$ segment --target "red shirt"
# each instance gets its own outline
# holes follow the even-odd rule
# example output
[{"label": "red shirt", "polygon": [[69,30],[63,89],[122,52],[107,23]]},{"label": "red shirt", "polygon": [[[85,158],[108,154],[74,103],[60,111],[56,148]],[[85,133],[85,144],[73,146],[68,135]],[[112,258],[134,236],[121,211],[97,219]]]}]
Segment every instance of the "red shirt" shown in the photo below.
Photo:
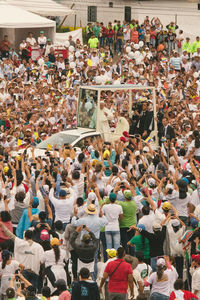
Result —
[{"label": "red shirt", "polygon": [[[184,298],[185,300],[198,299],[198,297],[189,291],[183,290],[182,291],[184,294]],[[173,291],[170,295],[170,296],[169,300],[175,300],[176,298],[175,294]]]},{"label": "red shirt", "polygon": [[127,293],[128,285],[128,275],[133,273],[131,265],[123,260],[124,259],[117,259],[108,263],[105,269],[105,273],[106,273],[110,276],[115,269],[119,264],[122,260],[122,262],[115,272],[113,274],[109,279],[108,288],[108,292],[113,293],[120,293],[125,294]]}]

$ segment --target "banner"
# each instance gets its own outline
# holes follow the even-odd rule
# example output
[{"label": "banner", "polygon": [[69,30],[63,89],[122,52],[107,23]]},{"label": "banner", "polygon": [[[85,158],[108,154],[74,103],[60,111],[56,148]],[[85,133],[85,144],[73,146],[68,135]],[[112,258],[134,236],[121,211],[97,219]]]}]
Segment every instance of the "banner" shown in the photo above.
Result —
[{"label": "banner", "polygon": [[74,42],[78,39],[79,39],[82,45],[83,41],[82,34],[82,29],[79,29],[65,33],[56,33],[55,35],[54,44],[56,45],[60,45],[58,44],[62,45],[67,41],[70,35],[71,35]]}]

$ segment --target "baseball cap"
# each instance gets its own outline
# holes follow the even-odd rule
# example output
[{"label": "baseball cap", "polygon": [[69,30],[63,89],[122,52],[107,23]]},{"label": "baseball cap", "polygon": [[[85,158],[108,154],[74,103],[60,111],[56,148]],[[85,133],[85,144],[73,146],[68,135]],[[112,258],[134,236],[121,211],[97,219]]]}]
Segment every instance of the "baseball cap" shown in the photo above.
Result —
[{"label": "baseball cap", "polygon": [[52,238],[50,242],[51,246],[59,246],[60,244],[59,240],[57,238],[53,238],[53,240]]},{"label": "baseball cap", "polygon": [[132,196],[132,192],[129,190],[125,190],[124,193],[123,193],[126,199],[131,200]]},{"label": "baseball cap", "polygon": [[159,223],[155,222],[154,224],[153,222],[153,229],[156,231],[158,231],[162,229],[162,227]]},{"label": "baseball cap", "polygon": [[139,156],[140,155],[140,151],[136,151],[135,154],[135,156]]},{"label": "baseball cap", "polygon": [[39,205],[39,201],[38,197],[33,197],[33,201],[32,205],[35,205],[33,206],[38,205]]},{"label": "baseball cap", "polygon": [[40,240],[44,241],[45,240],[49,240],[49,232],[45,229],[43,229],[40,234]]},{"label": "baseball cap", "polygon": [[163,203],[162,208],[164,210],[165,210],[169,211],[171,207],[171,204],[167,201]]},{"label": "baseball cap", "polygon": [[164,258],[160,258],[158,259],[156,264],[158,265],[156,266],[162,266],[163,268],[166,264],[166,263]]},{"label": "baseball cap", "polygon": [[107,249],[106,252],[108,253],[109,257],[113,258],[116,257],[117,253],[117,251],[113,248],[111,249]]},{"label": "baseball cap", "polygon": [[197,227],[199,222],[194,218],[191,218],[190,220],[190,224],[192,228],[196,228]]},{"label": "baseball cap", "polygon": [[137,227],[143,230],[146,230],[146,228],[144,224],[138,224]]},{"label": "baseball cap", "polygon": [[171,225],[174,227],[176,227],[180,226],[180,221],[176,219],[174,219],[171,221]]},{"label": "baseball cap", "polygon": [[63,190],[60,190],[59,196],[61,197],[65,197],[67,195],[66,191],[62,189]]},{"label": "baseball cap", "polygon": [[115,193],[110,193],[109,195],[109,199],[112,200],[116,200],[117,197]]},{"label": "baseball cap", "polygon": [[153,178],[149,178],[148,181],[149,186],[154,186],[156,183],[155,179]]}]

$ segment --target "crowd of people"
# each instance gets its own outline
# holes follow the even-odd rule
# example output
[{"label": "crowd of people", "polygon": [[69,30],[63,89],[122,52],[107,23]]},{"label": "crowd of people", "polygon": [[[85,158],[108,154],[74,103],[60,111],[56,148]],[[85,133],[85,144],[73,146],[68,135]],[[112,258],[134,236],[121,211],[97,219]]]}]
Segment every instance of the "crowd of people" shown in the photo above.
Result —
[{"label": "crowd of people", "polygon": [[[1,255],[0,270],[2,299],[19,299],[100,300],[125,300],[130,299],[145,300],[200,299],[200,100],[200,42],[198,36],[192,43],[173,21],[165,28],[158,17],[150,20],[147,16],[141,25],[136,19],[130,23],[117,21],[106,26],[102,23],[90,24],[85,28],[87,44],[82,45],[80,40],[73,40],[72,35],[62,46],[69,54],[65,57],[56,51],[56,47],[42,30],[37,40],[30,31],[21,43],[18,51],[13,49],[7,35],[0,43],[0,187],[0,243]],[[123,86],[133,84],[131,112],[128,93],[121,90],[101,92],[100,115],[110,124],[102,136],[87,139],[81,149],[65,144],[59,150],[55,146],[46,150],[45,157],[35,156],[35,146],[56,132],[73,128],[77,125],[78,92],[80,86],[107,85]],[[95,93],[84,96],[84,105],[80,108],[85,124],[94,130],[96,125],[87,121],[94,113],[97,103]],[[120,139],[111,142],[105,137],[112,132],[120,116],[125,116],[130,126],[130,132],[125,131]],[[157,121],[159,145],[155,146],[150,136],[155,127]],[[155,99],[150,89],[145,90],[145,86],[156,87]],[[156,119],[153,113],[153,101],[156,101]],[[143,86],[144,90],[136,89]],[[30,147],[31,155],[27,152]]]}]

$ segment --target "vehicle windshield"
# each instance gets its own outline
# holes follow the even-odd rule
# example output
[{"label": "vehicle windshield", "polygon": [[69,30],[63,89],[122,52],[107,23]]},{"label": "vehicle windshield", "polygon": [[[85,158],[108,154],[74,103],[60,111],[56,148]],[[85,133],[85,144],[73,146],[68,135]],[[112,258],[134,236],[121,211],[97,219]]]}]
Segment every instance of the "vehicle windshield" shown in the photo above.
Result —
[{"label": "vehicle windshield", "polygon": [[97,102],[97,92],[96,90],[86,89],[80,89],[79,95],[78,114],[78,127],[96,129],[96,124]]},{"label": "vehicle windshield", "polygon": [[62,133],[58,133],[48,138],[44,141],[38,144],[37,147],[37,148],[41,149],[45,149],[51,146],[57,145],[57,148],[59,148],[64,144],[70,143],[68,144],[70,144],[76,140],[78,136],[76,135],[70,135]]}]

